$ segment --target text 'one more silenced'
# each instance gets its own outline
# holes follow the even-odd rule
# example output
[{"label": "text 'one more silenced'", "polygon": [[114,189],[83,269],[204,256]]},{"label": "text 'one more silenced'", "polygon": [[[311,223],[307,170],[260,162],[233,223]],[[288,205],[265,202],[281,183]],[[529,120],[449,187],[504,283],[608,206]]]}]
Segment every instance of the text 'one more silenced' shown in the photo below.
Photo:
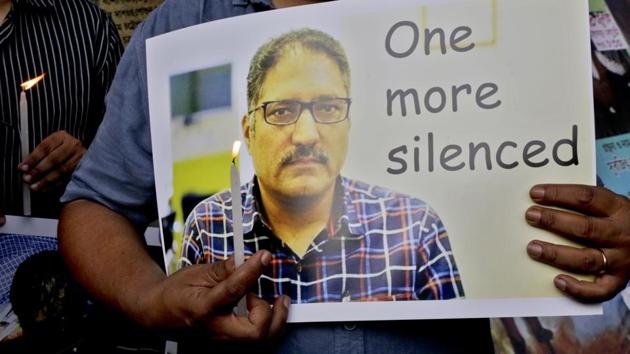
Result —
[{"label": "text 'one more silenced'", "polygon": [[510,140],[492,144],[485,142],[470,142],[464,145],[452,144],[441,144],[433,132],[428,132],[424,138],[419,135],[413,136],[411,144],[398,146],[390,150],[388,154],[390,165],[387,169],[388,174],[397,175],[410,171],[415,172],[433,172],[438,168],[446,171],[473,170],[513,169],[519,166],[526,166],[530,168],[540,168],[552,163],[562,166],[578,165],[578,125],[573,125],[571,131],[571,137],[549,142],[538,140],[532,140],[519,144]]}]

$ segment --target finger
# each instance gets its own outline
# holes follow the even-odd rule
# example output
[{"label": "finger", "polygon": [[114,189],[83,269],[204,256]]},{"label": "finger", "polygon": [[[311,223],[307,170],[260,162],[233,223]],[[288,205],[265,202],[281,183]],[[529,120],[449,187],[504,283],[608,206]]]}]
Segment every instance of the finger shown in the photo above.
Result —
[{"label": "finger", "polygon": [[527,247],[527,252],[530,257],[535,260],[565,270],[585,274],[598,274],[607,267],[611,267],[611,264],[606,264],[602,253],[599,249],[589,248],[578,248],[567,246],[554,244],[536,240],[529,243]]},{"label": "finger", "polygon": [[248,318],[239,317],[232,313],[214,317],[207,322],[206,327],[208,330],[215,334],[216,339],[222,340],[241,341],[258,341],[263,339],[265,334],[252,324]]},{"label": "finger", "polygon": [[276,299],[273,305],[271,322],[268,335],[269,338],[274,338],[279,336],[283,332],[284,326],[287,320],[288,316],[291,299],[287,296],[281,296]]},{"label": "finger", "polygon": [[268,333],[272,318],[272,310],[270,304],[266,301],[257,297],[254,293],[249,293],[247,296],[247,308],[249,313],[248,316],[249,321],[253,327],[253,332],[257,337],[259,339],[266,338]]},{"label": "finger", "polygon": [[45,138],[40,144],[36,146],[34,150],[18,165],[18,169],[23,172],[28,172],[36,165],[46,156],[55,149],[63,143],[62,135],[57,132]]},{"label": "finger", "polygon": [[2,226],[6,223],[6,219],[5,216],[0,214],[0,226]]},{"label": "finger", "polygon": [[55,179],[54,181],[46,183],[45,185],[41,185],[39,181],[30,187],[33,190],[44,192],[63,190],[70,179],[70,175],[66,174],[62,174],[62,175]]},{"label": "finger", "polygon": [[554,280],[554,285],[561,291],[572,297],[584,302],[601,302],[606,301],[612,298],[621,290],[625,287],[625,282],[614,276],[610,275],[606,275],[596,278],[594,282],[580,280],[568,275],[558,275]]},{"label": "finger", "polygon": [[60,173],[57,177],[52,180],[47,180],[46,186],[40,186],[44,190],[58,189],[61,187],[65,187],[75,169],[84,155],[86,150],[81,150],[79,151],[75,151],[74,155],[56,169]]},{"label": "finger", "polygon": [[234,259],[235,258],[231,257],[226,260],[217,262],[209,263],[209,269],[208,274],[213,283],[214,284],[218,284],[225,280],[229,276],[233,273],[235,269]]},{"label": "finger", "polygon": [[265,268],[269,265],[272,255],[267,251],[259,251],[231,274],[224,280],[219,283],[210,291],[207,299],[207,303],[210,308],[215,308],[235,304],[238,300],[244,296],[248,289],[252,287],[263,272]]},{"label": "finger", "polygon": [[578,211],[587,214],[602,216],[611,215],[621,208],[622,205],[620,197],[604,188],[582,185],[573,185],[544,184],[534,186],[530,191],[530,195],[533,200],[540,204],[558,206]]},{"label": "finger", "polygon": [[56,185],[58,180],[62,178],[63,174],[58,169],[54,169],[46,174],[41,178],[34,183],[30,184],[30,189],[36,191],[46,191],[50,189],[49,187]]},{"label": "finger", "polygon": [[217,334],[220,339],[226,339],[244,341],[258,341],[267,337],[272,317],[272,311],[269,304],[264,300],[258,298],[250,292],[247,296],[247,305],[249,313],[247,318],[237,316],[231,312],[226,315],[217,316],[208,322],[208,328]]},{"label": "finger", "polygon": [[36,182],[43,176],[56,169],[57,167],[62,165],[72,157],[72,149],[66,144],[61,144],[44,157],[35,165],[30,167],[30,171],[24,177],[25,182],[30,183]]},{"label": "finger", "polygon": [[599,247],[608,245],[617,240],[620,234],[620,230],[618,226],[608,219],[584,216],[569,212],[554,209],[532,206],[526,212],[525,216],[527,221],[530,225],[556,233],[578,241],[584,243],[598,245]]}]

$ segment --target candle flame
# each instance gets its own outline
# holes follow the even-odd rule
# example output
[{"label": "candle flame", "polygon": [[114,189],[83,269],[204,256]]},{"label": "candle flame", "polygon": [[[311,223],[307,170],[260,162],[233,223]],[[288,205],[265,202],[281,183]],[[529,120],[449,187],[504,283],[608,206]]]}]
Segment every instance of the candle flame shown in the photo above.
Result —
[{"label": "candle flame", "polygon": [[241,142],[240,140],[236,140],[235,142],[234,140],[232,151],[232,159],[235,159],[238,155],[241,146]]},{"label": "candle flame", "polygon": [[25,82],[20,85],[23,91],[29,90],[31,88],[44,78],[44,77],[46,74],[47,73],[43,73],[43,74],[33,79],[29,80]]}]

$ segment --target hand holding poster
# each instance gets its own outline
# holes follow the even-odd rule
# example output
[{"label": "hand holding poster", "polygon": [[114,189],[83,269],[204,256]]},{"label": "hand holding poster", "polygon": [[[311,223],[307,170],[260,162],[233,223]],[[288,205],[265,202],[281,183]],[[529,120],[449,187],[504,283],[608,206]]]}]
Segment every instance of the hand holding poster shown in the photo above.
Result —
[{"label": "hand holding poster", "polygon": [[[438,3],[423,1],[392,2],[385,11],[376,1],[347,1],[277,11],[204,24],[151,39],[147,44],[152,137],[160,217],[166,217],[173,208],[185,226],[175,230],[175,253],[181,256],[180,265],[222,260],[233,255],[232,199],[227,191],[232,141],[242,139],[248,148],[240,160],[243,227],[246,258],[262,248],[273,252],[273,261],[253,291],[267,301],[284,294],[292,298],[291,321],[350,320],[572,314],[597,312],[600,308],[579,305],[563,297],[552,285],[554,269],[531,261],[523,250],[531,238],[560,242],[556,236],[529,227],[522,216],[531,202],[528,195],[531,185],[542,182],[594,184],[594,164],[587,7],[585,3],[481,0]],[[185,205],[193,192],[201,195],[192,208]],[[218,33],[235,33],[236,41],[227,42]]]}]

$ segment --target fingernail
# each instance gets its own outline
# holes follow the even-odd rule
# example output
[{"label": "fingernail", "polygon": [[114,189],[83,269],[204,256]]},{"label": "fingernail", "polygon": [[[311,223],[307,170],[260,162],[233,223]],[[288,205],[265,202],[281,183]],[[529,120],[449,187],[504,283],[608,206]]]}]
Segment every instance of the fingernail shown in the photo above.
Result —
[{"label": "fingernail", "polygon": [[561,278],[555,278],[554,281],[555,286],[559,289],[559,290],[564,291],[566,290],[567,284],[565,280]]},{"label": "fingernail", "polygon": [[29,182],[32,180],[32,176],[30,175],[24,175],[23,180],[28,183]]},{"label": "fingernail", "polygon": [[39,184],[37,183],[35,183],[31,185],[30,188],[30,189],[35,191],[36,190],[39,188]]},{"label": "fingernail", "polygon": [[264,266],[268,266],[270,264],[272,257],[271,253],[267,251],[263,251],[263,256],[262,254],[261,262]]},{"label": "fingernail", "polygon": [[283,296],[283,303],[286,308],[289,308],[291,304],[291,299],[287,296]]},{"label": "fingernail", "polygon": [[24,164],[20,166],[19,165],[19,169],[24,172],[27,172],[29,170],[29,166],[25,164]]},{"label": "fingernail", "polygon": [[530,197],[535,201],[539,201],[543,199],[544,198],[545,190],[543,187],[539,186],[534,186],[530,191]]},{"label": "fingernail", "polygon": [[537,208],[531,208],[529,209],[528,209],[525,216],[526,216],[526,220],[531,223],[537,223],[540,221],[541,217],[541,210]]},{"label": "fingernail", "polygon": [[543,251],[542,246],[536,243],[529,243],[527,247],[527,251],[530,256],[534,258],[538,258],[542,255]]}]

